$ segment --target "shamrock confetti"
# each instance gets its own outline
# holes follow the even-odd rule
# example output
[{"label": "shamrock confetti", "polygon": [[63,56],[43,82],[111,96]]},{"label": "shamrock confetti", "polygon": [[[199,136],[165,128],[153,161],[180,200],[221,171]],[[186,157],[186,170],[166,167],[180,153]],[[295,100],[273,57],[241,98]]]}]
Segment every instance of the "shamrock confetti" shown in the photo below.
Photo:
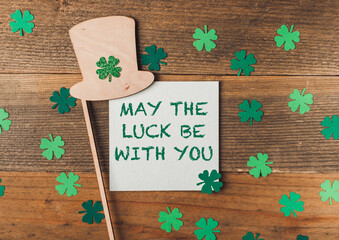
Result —
[{"label": "shamrock confetti", "polygon": [[[6,186],[0,185],[0,197],[4,195],[5,187]],[[0,177],[0,182],[1,184],[2,180]]]},{"label": "shamrock confetti", "polygon": [[43,150],[42,156],[46,157],[48,160],[52,160],[54,154],[57,159],[60,159],[65,152],[65,150],[59,147],[61,147],[65,145],[65,143],[62,139],[61,136],[58,136],[53,140],[52,134],[49,134],[50,140],[50,142],[48,139],[44,138],[41,139],[41,143],[40,148],[43,149],[48,149],[44,151]]},{"label": "shamrock confetti", "polygon": [[313,95],[310,93],[309,93],[305,95],[304,94],[306,90],[305,87],[300,95],[300,93],[296,88],[295,90],[294,88],[293,93],[290,94],[290,98],[295,100],[289,102],[288,105],[291,109],[292,112],[296,112],[299,107],[301,108],[299,110],[300,114],[303,114],[310,111],[310,107],[306,104],[312,105],[310,104],[313,104]]},{"label": "shamrock confetti", "polygon": [[85,224],[86,221],[88,224],[92,224],[93,222],[93,218],[96,223],[100,223],[103,218],[104,220],[104,214],[98,212],[103,211],[103,207],[100,201],[96,201],[93,206],[93,201],[91,200],[86,201],[88,202],[84,202],[83,201],[82,206],[85,210],[86,211],[79,211],[79,214],[86,213],[82,218],[82,220]]},{"label": "shamrock confetti", "polygon": [[309,240],[309,237],[308,236],[298,235],[297,238],[297,240]]},{"label": "shamrock confetti", "polygon": [[6,118],[10,117],[9,116],[9,114],[4,110],[6,109],[1,108],[0,111],[0,135],[2,132],[2,128],[4,131],[8,131],[9,130],[12,123],[12,121]]},{"label": "shamrock confetti", "polygon": [[263,112],[261,111],[257,111],[261,108],[262,104],[260,103],[255,99],[251,101],[251,106],[248,100],[244,100],[242,104],[239,105],[239,109],[244,111],[245,112],[240,111],[238,115],[239,115],[241,122],[245,122],[249,120],[250,118],[250,125],[252,125],[252,119],[253,119],[258,122],[261,121],[261,117],[263,114]]},{"label": "shamrock confetti", "polygon": [[332,205],[332,198],[335,202],[339,202],[339,181],[335,180],[333,182],[333,186],[331,186],[331,184],[330,180],[326,180],[325,182],[321,184],[321,188],[326,191],[320,191],[319,194],[321,197],[321,201],[325,202],[325,201],[329,200],[330,205]]},{"label": "shamrock confetti", "polygon": [[26,10],[22,17],[22,13],[20,10],[16,10],[15,13],[11,14],[11,18],[15,21],[14,22],[10,22],[9,25],[12,29],[10,30],[14,33],[20,30],[20,36],[23,36],[23,31],[25,31],[27,33],[31,33],[35,25],[31,22],[34,18],[34,17],[30,12]]},{"label": "shamrock confetti", "polygon": [[247,58],[245,49],[240,51],[235,53],[235,57],[238,59],[232,59],[231,62],[231,68],[232,70],[236,70],[240,69],[238,73],[238,76],[242,75],[241,74],[241,72],[243,72],[245,76],[249,76],[252,71],[253,73],[254,69],[252,66],[249,65],[252,65],[256,63],[256,59],[255,59],[253,54],[248,54]]},{"label": "shamrock confetti", "polygon": [[66,195],[69,197],[74,196],[78,194],[78,190],[74,186],[81,187],[81,185],[75,183],[79,180],[79,176],[74,174],[73,172],[70,172],[68,178],[66,174],[66,173],[62,172],[56,179],[59,183],[63,183],[55,186],[55,189],[60,193],[58,194],[63,195],[66,191]]},{"label": "shamrock confetti", "polygon": [[210,217],[207,221],[207,223],[205,218],[201,218],[196,224],[197,227],[201,228],[194,231],[194,234],[198,237],[196,238],[200,240],[203,239],[205,236],[205,240],[215,240],[216,238],[215,234],[213,234],[221,231],[219,230],[214,230],[218,225],[218,221],[216,221],[211,218]]},{"label": "shamrock confetti", "polygon": [[111,82],[112,78],[112,76],[116,78],[120,77],[121,67],[116,67],[119,63],[120,62],[119,59],[118,59],[113,56],[109,56],[108,61],[108,63],[105,58],[106,57],[101,57],[99,61],[96,63],[97,67],[102,68],[96,70],[96,74],[98,74],[100,79],[102,80],[107,78],[108,75],[109,79],[108,81]]},{"label": "shamrock confetti", "polygon": [[175,209],[171,212],[169,207],[167,207],[167,209],[168,213],[163,211],[160,212],[159,215],[160,216],[158,220],[160,222],[165,222],[161,225],[161,229],[164,230],[169,233],[172,229],[172,225],[177,232],[183,224],[184,223],[180,220],[177,219],[182,217],[182,213],[177,209],[179,208],[173,208]]},{"label": "shamrock confetti", "polygon": [[291,213],[293,213],[294,217],[298,217],[297,216],[295,211],[301,212],[305,209],[303,207],[304,203],[303,201],[299,201],[300,197],[301,197],[300,194],[297,194],[293,192],[291,192],[290,195],[290,200],[289,198],[286,194],[282,195],[282,197],[279,201],[279,202],[281,205],[285,205],[285,207],[282,207],[280,211],[287,217],[290,216]]},{"label": "shamrock confetti", "polygon": [[262,176],[265,177],[272,172],[271,168],[268,166],[266,165],[268,164],[273,164],[273,162],[266,162],[268,159],[268,155],[266,154],[258,153],[256,158],[253,156],[250,157],[248,163],[247,161],[247,166],[251,167],[255,167],[248,172],[256,178],[257,178],[260,176],[260,172]]},{"label": "shamrock confetti", "polygon": [[332,117],[332,121],[331,122],[331,118],[328,116],[327,115],[321,123],[321,126],[326,127],[328,128],[323,129],[321,132],[324,136],[326,139],[330,139],[333,134],[333,139],[336,140],[339,138],[339,118],[337,115],[333,115]]},{"label": "shamrock confetti", "polygon": [[160,64],[166,65],[168,63],[161,61],[159,61],[167,57],[167,53],[163,51],[163,48],[158,48],[154,45],[152,45],[147,47],[146,46],[145,51],[150,55],[145,54],[141,55],[142,65],[146,65],[150,64],[148,67],[149,70],[153,70],[158,71],[160,70]]},{"label": "shamrock confetti", "polygon": [[202,184],[204,184],[202,187],[201,192],[211,194],[212,192],[212,187],[215,192],[219,192],[221,187],[223,186],[223,183],[218,181],[216,183],[216,180],[218,180],[221,178],[221,174],[216,171],[217,170],[212,170],[210,176],[208,170],[204,170],[202,174],[201,172],[199,175],[199,178],[204,182],[197,183],[198,186]]},{"label": "shamrock confetti", "polygon": [[202,29],[198,28],[195,29],[195,33],[193,35],[193,39],[199,39],[193,42],[193,46],[197,48],[198,51],[202,51],[202,50],[205,44],[205,49],[208,53],[209,52],[216,47],[216,44],[211,40],[216,40],[218,39],[215,29],[211,29],[210,31],[207,31],[207,25],[204,26],[204,32]]},{"label": "shamrock confetti", "polygon": [[294,42],[299,42],[300,40],[299,38],[300,32],[297,31],[293,32],[292,33],[294,25],[291,25],[291,28],[289,32],[287,25],[282,25],[281,28],[280,27],[277,31],[277,33],[282,36],[276,36],[274,39],[276,43],[277,46],[280,47],[285,43],[284,47],[285,51],[288,51],[292,49],[295,49],[295,45]]},{"label": "shamrock confetti", "polygon": [[70,96],[70,89],[67,89],[63,87],[61,88],[60,89],[60,95],[58,91],[54,91],[53,94],[54,95],[50,97],[50,101],[52,102],[56,102],[56,104],[52,106],[52,109],[55,109],[58,105],[58,111],[60,114],[67,113],[71,110],[70,109],[69,107],[75,107],[76,105],[76,98]]},{"label": "shamrock confetti", "polygon": [[259,239],[260,233],[256,233],[256,234],[255,238],[252,232],[248,232],[245,236],[242,237],[243,240],[265,240],[263,239]]}]

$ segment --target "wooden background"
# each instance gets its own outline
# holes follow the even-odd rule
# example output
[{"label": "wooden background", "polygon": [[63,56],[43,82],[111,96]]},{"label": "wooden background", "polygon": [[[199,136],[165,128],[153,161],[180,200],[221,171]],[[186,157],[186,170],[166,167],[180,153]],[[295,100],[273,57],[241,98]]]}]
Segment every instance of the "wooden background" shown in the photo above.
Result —
[{"label": "wooden background", "polygon": [[[139,56],[145,47],[154,44],[168,52],[167,65],[155,74],[158,81],[220,81],[220,162],[224,185],[223,189],[217,194],[208,195],[197,192],[107,192],[117,239],[194,239],[195,222],[204,217],[218,219],[221,232],[217,234],[218,239],[241,239],[248,231],[261,233],[262,239],[296,239],[298,234],[308,235],[311,239],[339,239],[339,203],[330,204],[319,200],[320,184],[326,180],[339,180],[339,140],[325,140],[320,132],[322,128],[320,124],[324,117],[339,114],[339,44],[338,1],[314,1],[310,0],[290,1],[255,1],[251,0],[207,1],[184,1],[82,0],[38,1],[32,0],[10,1],[0,0],[0,107],[7,110],[13,123],[10,130],[0,135],[0,177],[6,188],[4,197],[0,197],[0,239],[108,239],[105,223],[89,225],[81,221],[81,203],[90,199],[95,201],[100,199],[80,101],[70,113],[61,115],[51,108],[53,104],[48,100],[54,91],[82,80],[68,34],[68,29],[79,22],[100,16],[123,15],[133,17],[137,23],[137,48]],[[106,186],[108,186],[108,102],[91,102],[89,106]],[[49,133],[62,136],[66,143],[65,147],[66,153],[61,159],[49,161],[42,157],[39,146],[41,138],[47,138]],[[236,77],[237,71],[230,70],[230,61],[241,48],[253,53],[258,60],[251,77]],[[30,10],[35,16],[33,33],[20,37],[18,33],[12,33],[9,26],[10,16],[17,9]],[[206,25],[217,30],[217,48],[209,52],[199,52],[192,46],[194,29]],[[260,123],[255,122],[253,126],[239,121],[238,106],[243,100],[257,98],[263,105],[264,115]],[[256,179],[248,174],[249,169],[246,165],[248,157],[264,151],[274,163],[270,177]],[[62,171],[68,172],[72,171],[80,176],[79,183],[83,185],[78,195],[72,197],[60,196],[54,188],[57,183],[55,179]],[[305,88],[314,95],[314,102],[309,113],[302,115],[291,112],[288,106],[289,94],[295,89]],[[183,214],[184,226],[177,232],[167,233],[159,228],[161,224],[157,221],[159,212],[165,210],[167,206],[178,207]],[[288,52],[275,46],[274,37],[281,24],[294,25],[294,29],[301,33],[296,49]],[[293,191],[300,193],[306,209],[296,217],[283,217],[278,202],[282,195]],[[139,69],[147,70],[146,66],[141,66],[139,60]]]}]

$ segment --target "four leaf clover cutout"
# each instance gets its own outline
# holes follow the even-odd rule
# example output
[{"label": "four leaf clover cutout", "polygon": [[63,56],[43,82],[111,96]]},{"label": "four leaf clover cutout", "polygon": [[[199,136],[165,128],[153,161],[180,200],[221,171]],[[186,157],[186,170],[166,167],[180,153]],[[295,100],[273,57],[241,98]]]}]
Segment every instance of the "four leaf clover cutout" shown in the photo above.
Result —
[{"label": "four leaf clover cutout", "polygon": [[10,22],[9,25],[11,27],[11,31],[15,33],[16,32],[20,30],[20,36],[24,36],[23,35],[24,30],[26,33],[31,33],[35,25],[31,22],[34,18],[34,17],[29,11],[25,10],[23,15],[20,10],[16,10],[15,13],[11,14],[11,18],[15,21]]},{"label": "four leaf clover cutout", "polygon": [[252,175],[256,178],[259,178],[260,174],[264,177],[265,177],[272,172],[271,168],[266,164],[273,164],[273,162],[267,162],[268,158],[268,155],[266,154],[258,153],[256,158],[253,156],[250,157],[248,163],[247,161],[247,165],[254,168],[249,171],[250,175]]},{"label": "four leaf clover cutout", "polygon": [[61,147],[65,145],[65,143],[60,136],[55,137],[55,139],[53,139],[52,134],[49,134],[50,140],[45,138],[42,138],[40,147],[41,149],[45,149],[47,150],[43,151],[42,156],[46,157],[48,160],[52,160],[53,159],[53,155],[58,159],[60,159],[65,152],[65,150],[61,148]]},{"label": "four leaf clover cutout", "polygon": [[215,229],[218,225],[218,221],[213,220],[215,219],[209,218],[206,222],[206,219],[205,218],[201,218],[200,220],[196,222],[196,226],[200,228],[200,229],[195,230],[194,233],[196,236],[198,240],[200,240],[204,238],[205,236],[205,240],[215,240],[216,238],[215,233],[217,233],[221,231],[219,230],[215,230]]},{"label": "four leaf clover cutout", "polygon": [[308,105],[314,104],[313,103],[313,94],[309,93],[304,95],[304,94],[306,90],[305,87],[300,95],[300,93],[296,88],[295,90],[294,88],[293,93],[290,94],[290,98],[293,99],[293,100],[288,103],[288,106],[291,108],[292,112],[296,112],[299,107],[299,110],[300,114],[303,114],[310,111],[310,107]]},{"label": "four leaf clover cutout", "polygon": [[85,213],[86,214],[82,217],[82,221],[85,222],[89,223],[87,224],[92,224],[94,219],[95,224],[96,223],[100,223],[103,218],[104,220],[105,215],[103,213],[99,213],[104,210],[103,209],[102,203],[100,201],[96,201],[93,206],[93,201],[91,200],[86,201],[88,202],[84,202],[83,201],[82,206],[85,210],[86,211],[79,211],[79,214]]},{"label": "four leaf clover cutout", "polygon": [[207,52],[209,52],[216,47],[216,45],[213,41],[218,39],[215,29],[210,29],[212,30],[207,31],[207,25],[204,26],[204,32],[202,29],[198,28],[195,29],[195,33],[193,34],[193,38],[198,40],[193,42],[193,46],[197,48],[198,51],[202,51],[204,46]]},{"label": "four leaf clover cutout", "polygon": [[252,65],[256,63],[256,59],[255,59],[253,54],[252,53],[247,55],[247,58],[246,56],[246,52],[245,50],[241,50],[241,51],[235,53],[235,55],[236,59],[232,59],[231,62],[231,69],[234,70],[238,70],[239,68],[238,76],[240,76],[242,72],[243,72],[245,76],[249,76],[251,72],[255,71],[253,70],[255,69],[251,66],[249,65]]},{"label": "four leaf clover cutout", "polygon": [[73,172],[70,172],[68,177],[66,173],[62,172],[56,179],[59,183],[63,183],[55,186],[55,189],[60,193],[58,194],[63,195],[66,191],[66,195],[69,197],[77,195],[78,191],[75,186],[80,187],[81,187],[81,185],[75,183],[79,180],[79,176],[74,174]]},{"label": "four leaf clover cutout", "polygon": [[320,191],[319,194],[321,197],[321,201],[325,202],[325,201],[329,200],[329,204],[332,205],[332,198],[335,202],[339,202],[339,182],[338,180],[334,180],[332,186],[330,180],[326,180],[325,182],[321,184],[321,188],[325,191]]},{"label": "four leaf clover cutout", "polygon": [[55,109],[58,105],[58,111],[60,114],[67,113],[70,111],[70,107],[75,107],[76,105],[76,98],[70,96],[70,89],[67,89],[63,87],[61,88],[60,89],[60,94],[58,91],[54,91],[52,96],[51,96],[49,101],[57,103],[52,106],[52,109]]},{"label": "four leaf clover cutout", "polygon": [[112,76],[116,78],[120,77],[121,67],[117,67],[120,61],[116,58],[113,56],[109,56],[108,61],[106,61],[105,57],[101,57],[97,63],[95,64],[100,68],[96,70],[96,72],[101,80],[103,80],[107,78],[108,76],[108,81],[111,82],[112,80]]},{"label": "four leaf clover cutout", "polygon": [[247,122],[250,118],[250,125],[252,125],[253,119],[258,122],[261,121],[261,118],[263,114],[263,112],[258,110],[261,108],[262,104],[255,99],[251,101],[251,105],[248,100],[244,100],[239,106],[239,109],[244,111],[239,112],[238,116],[239,115],[241,122]]},{"label": "four leaf clover cutout", "polygon": [[158,221],[161,222],[165,222],[161,225],[161,229],[162,229],[169,233],[172,229],[172,225],[174,229],[174,230],[178,231],[183,224],[184,223],[180,220],[178,219],[182,217],[182,212],[181,214],[178,208],[174,208],[172,212],[171,211],[169,207],[167,207],[167,209],[168,213],[163,211],[160,212]]},{"label": "four leaf clover cutout", "polygon": [[301,197],[300,194],[294,193],[296,192],[291,192],[290,195],[290,199],[286,194],[282,195],[282,197],[279,201],[280,204],[285,206],[286,207],[282,207],[280,211],[287,217],[290,216],[291,212],[294,216],[295,217],[297,217],[296,210],[297,212],[301,212],[305,209],[303,207],[304,203],[303,201],[299,201]]},{"label": "four leaf clover cutout", "polygon": [[160,69],[160,64],[165,65],[166,65],[166,62],[162,61],[161,60],[167,57],[167,53],[165,52],[164,52],[163,48],[158,48],[154,45],[153,45],[146,47],[145,50],[148,54],[145,54],[141,55],[142,65],[148,65],[149,63],[148,69],[151,70],[159,71]]},{"label": "four leaf clover cutout", "polygon": [[8,119],[9,115],[9,113],[7,113],[5,109],[1,108],[0,111],[0,135],[4,129],[5,132],[9,130],[12,123],[12,121]]},{"label": "four leaf clover cutout", "polygon": [[292,33],[294,25],[291,25],[291,28],[289,32],[287,25],[282,25],[281,28],[278,29],[277,32],[280,36],[276,36],[274,39],[276,43],[277,46],[280,47],[285,43],[284,47],[285,51],[287,51],[295,49],[295,45],[294,42],[299,42],[300,40],[299,38],[300,32],[297,31],[293,32]]},{"label": "four leaf clover cutout", "polygon": [[326,128],[321,131],[322,135],[323,134],[326,139],[330,139],[332,135],[334,140],[338,140],[339,138],[339,118],[337,115],[333,115],[332,117],[332,121],[331,118],[328,116],[327,115],[321,123],[321,127],[322,126]]},{"label": "four leaf clover cutout", "polygon": [[201,172],[199,175],[199,178],[203,181],[196,184],[199,185],[203,184],[201,191],[203,193],[212,194],[213,190],[216,192],[219,192],[221,187],[223,186],[223,183],[218,181],[221,177],[221,174],[216,171],[217,170],[212,170],[210,174],[209,173],[207,170],[204,170],[202,174]]}]

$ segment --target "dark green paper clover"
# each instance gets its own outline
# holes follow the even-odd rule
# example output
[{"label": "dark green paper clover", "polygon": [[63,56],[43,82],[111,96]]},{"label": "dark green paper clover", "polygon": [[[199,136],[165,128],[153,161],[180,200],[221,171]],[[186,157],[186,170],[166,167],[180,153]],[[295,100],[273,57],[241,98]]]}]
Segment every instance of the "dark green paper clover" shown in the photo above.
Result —
[{"label": "dark green paper clover", "polygon": [[331,122],[331,118],[328,116],[327,115],[321,123],[321,126],[325,127],[327,127],[320,132],[324,135],[324,136],[326,139],[330,139],[333,134],[333,140],[338,140],[339,136],[339,118],[337,115],[333,115],[332,117],[332,121]]},{"label": "dark green paper clover", "polygon": [[145,54],[141,55],[142,65],[146,65],[150,64],[148,67],[149,70],[153,70],[158,71],[160,70],[160,64],[166,65],[168,63],[161,61],[159,61],[167,57],[167,53],[163,51],[163,48],[158,48],[154,45],[152,45],[147,47],[146,46],[145,51],[150,55]]},{"label": "dark green paper clover", "polygon": [[262,118],[263,112],[261,111],[257,111],[261,108],[262,104],[260,103],[255,99],[251,101],[251,105],[248,100],[244,100],[242,104],[239,105],[239,109],[244,111],[242,113],[242,111],[238,114],[240,118],[241,122],[245,122],[249,120],[250,118],[250,125],[252,125],[252,121],[253,119],[258,122],[261,121],[261,116]]},{"label": "dark green paper clover", "polygon": [[34,18],[34,17],[30,12],[26,10],[22,16],[22,12],[20,10],[16,10],[15,13],[11,14],[11,18],[15,21],[10,22],[9,25],[12,29],[11,30],[12,32],[16,32],[20,30],[20,36],[23,36],[23,31],[25,31],[27,33],[31,33],[35,25],[31,22]]},{"label": "dark green paper clover", "polygon": [[297,238],[297,240],[309,240],[309,237],[308,236],[298,235]]},{"label": "dark green paper clover", "polygon": [[238,59],[232,59],[231,62],[231,68],[232,70],[236,70],[240,69],[238,73],[238,76],[242,75],[241,74],[241,72],[243,72],[245,76],[249,76],[252,71],[253,73],[254,69],[252,66],[249,65],[252,65],[256,63],[256,59],[255,59],[253,54],[252,53],[247,55],[247,58],[246,56],[246,52],[245,50],[241,50],[241,51],[235,53],[235,57]]},{"label": "dark green paper clover", "polygon": [[108,75],[109,79],[109,82],[111,82],[112,78],[112,76],[116,78],[120,77],[121,67],[117,67],[120,61],[116,58],[113,56],[109,56],[108,61],[108,63],[105,58],[106,57],[101,57],[99,61],[96,63],[97,67],[101,68],[102,69],[97,69],[96,73],[99,75],[99,79],[101,79],[102,80],[107,78]]},{"label": "dark green paper clover", "polygon": [[219,192],[221,187],[223,186],[223,183],[218,181],[216,183],[216,180],[218,180],[221,178],[221,174],[216,171],[217,170],[212,170],[210,176],[208,170],[204,170],[203,173],[198,174],[199,178],[204,182],[197,183],[198,186],[202,184],[204,184],[201,189],[202,194],[203,193],[212,194],[212,188],[215,192]]},{"label": "dark green paper clover", "polygon": [[265,240],[263,239],[258,239],[260,235],[260,233],[256,233],[256,234],[255,238],[252,232],[248,232],[245,236],[242,237],[243,240]]},{"label": "dark green paper clover", "polygon": [[215,240],[216,238],[215,233],[220,232],[220,230],[214,230],[218,225],[218,221],[214,220],[215,219],[209,218],[206,222],[206,219],[205,218],[201,218],[200,220],[196,222],[196,226],[200,228],[196,230],[195,229],[194,233],[199,240],[203,239],[205,236],[205,240]]},{"label": "dark green paper clover", "polygon": [[[0,197],[4,195],[5,187],[6,186],[0,185]],[[1,178],[0,180],[0,184],[2,182]]]},{"label": "dark green paper clover", "polygon": [[56,102],[56,104],[52,106],[52,109],[55,109],[58,105],[58,111],[60,114],[67,113],[70,111],[70,107],[75,107],[76,105],[76,98],[70,96],[70,89],[67,89],[63,87],[61,88],[60,89],[60,95],[58,91],[54,91],[53,94],[54,95],[50,97],[50,101],[52,102]]},{"label": "dark green paper clover", "polygon": [[79,211],[79,214],[86,213],[82,218],[83,223],[84,222],[88,222],[86,223],[91,224],[93,223],[93,218],[96,223],[100,223],[103,218],[104,220],[104,214],[98,212],[103,211],[103,207],[100,201],[96,201],[93,206],[93,201],[91,200],[86,201],[88,202],[84,202],[83,201],[82,206],[85,210],[86,211]]}]

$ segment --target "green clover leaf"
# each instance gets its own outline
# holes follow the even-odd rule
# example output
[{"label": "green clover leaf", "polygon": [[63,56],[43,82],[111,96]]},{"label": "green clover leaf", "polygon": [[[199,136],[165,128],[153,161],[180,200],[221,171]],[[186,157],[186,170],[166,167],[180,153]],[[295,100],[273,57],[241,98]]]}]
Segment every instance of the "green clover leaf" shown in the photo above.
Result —
[{"label": "green clover leaf", "polygon": [[178,208],[174,208],[172,212],[171,212],[169,207],[167,207],[167,209],[168,213],[167,213],[163,211],[160,212],[159,215],[160,216],[158,220],[160,222],[165,222],[161,225],[161,229],[164,230],[169,233],[172,229],[172,225],[177,232],[183,224],[183,222],[182,221],[177,219],[182,217],[182,212],[181,214]]},{"label": "green clover leaf", "polygon": [[9,130],[12,123],[12,121],[6,118],[10,117],[9,116],[9,114],[4,110],[6,109],[1,108],[0,111],[0,135],[2,132],[2,128],[4,131],[8,131]]},{"label": "green clover leaf", "polygon": [[193,46],[197,48],[198,51],[202,51],[202,50],[205,44],[205,49],[208,53],[209,52],[216,47],[216,44],[211,40],[216,40],[219,38],[217,37],[215,29],[211,29],[210,31],[207,31],[207,25],[204,26],[204,32],[202,29],[198,28],[195,29],[195,33],[193,35],[193,39],[199,39],[193,42]]},{"label": "green clover leaf", "polygon": [[339,118],[337,115],[333,115],[332,117],[332,121],[331,122],[331,118],[328,116],[327,115],[321,123],[321,126],[326,127],[328,128],[323,129],[321,132],[324,136],[326,139],[330,139],[333,134],[333,139],[336,140],[339,138]]},{"label": "green clover leaf", "polygon": [[198,186],[202,184],[204,184],[201,189],[201,192],[204,193],[211,194],[212,192],[212,187],[215,192],[219,192],[221,187],[223,186],[223,183],[219,181],[216,182],[217,179],[218,181],[221,177],[221,174],[216,171],[217,170],[212,170],[210,176],[208,170],[204,170],[203,173],[198,174],[199,178],[204,182],[197,183]]},{"label": "green clover leaf", "polygon": [[297,240],[309,240],[309,237],[308,236],[298,235],[297,238]]},{"label": "green clover leaf", "polygon": [[74,196],[78,194],[78,190],[73,186],[81,187],[81,185],[75,183],[79,180],[79,176],[74,174],[73,172],[70,172],[68,177],[66,174],[67,173],[62,172],[56,179],[59,183],[63,183],[55,186],[55,189],[60,193],[58,194],[63,195],[66,191],[66,195],[69,197]]},{"label": "green clover leaf", "polygon": [[163,48],[158,48],[154,45],[152,45],[147,47],[146,46],[145,51],[150,55],[144,54],[141,55],[142,65],[146,65],[150,64],[148,67],[149,70],[153,70],[158,71],[160,70],[160,64],[166,65],[168,63],[161,61],[159,61],[167,57],[167,53],[163,51]]},{"label": "green clover leaf", "polygon": [[256,234],[255,238],[252,232],[248,232],[245,236],[242,237],[243,240],[265,240],[263,239],[258,239],[260,235],[260,233],[256,233]]},{"label": "green clover leaf", "polygon": [[325,202],[325,201],[329,200],[330,205],[332,205],[332,198],[335,202],[339,202],[339,181],[335,180],[333,182],[333,186],[331,186],[331,184],[330,180],[326,180],[325,182],[321,184],[321,188],[326,191],[320,191],[319,194],[321,197],[321,201]]},{"label": "green clover leaf", "polygon": [[196,222],[196,226],[200,228],[202,228],[194,231],[194,233],[197,237],[198,240],[200,240],[204,238],[205,236],[205,240],[215,240],[216,238],[215,234],[213,233],[220,232],[220,230],[213,230],[218,226],[218,222],[211,218],[210,217],[207,221],[207,223],[205,218],[201,218],[200,220]]},{"label": "green clover leaf", "polygon": [[295,211],[301,212],[305,209],[303,207],[304,203],[303,201],[299,201],[300,197],[301,197],[300,194],[297,194],[293,192],[291,192],[290,195],[290,200],[289,198],[286,194],[282,195],[282,197],[279,201],[279,202],[281,205],[285,205],[285,207],[282,207],[280,211],[287,217],[290,216],[291,213],[293,213],[294,217],[298,217],[297,216]]},{"label": "green clover leaf", "polygon": [[253,156],[250,157],[248,163],[247,161],[247,166],[251,167],[255,167],[249,171],[250,175],[252,175],[256,178],[259,178],[260,174],[260,172],[262,176],[265,177],[272,172],[271,168],[266,164],[273,164],[273,162],[266,162],[268,159],[268,155],[266,154],[258,153],[256,158]]},{"label": "green clover leaf", "polygon": [[295,100],[289,102],[288,105],[291,109],[292,112],[296,112],[300,105],[299,113],[300,111],[300,114],[303,114],[310,111],[310,107],[306,104],[312,105],[313,103],[313,94],[309,93],[305,95],[304,94],[306,90],[305,87],[300,95],[300,93],[299,90],[295,89],[294,88],[293,93],[290,94],[290,98]]},{"label": "green clover leaf", "polygon": [[59,147],[66,145],[64,144],[66,143],[62,140],[61,136],[58,136],[53,140],[52,134],[49,134],[50,140],[50,142],[48,139],[44,138],[41,139],[41,143],[40,148],[43,149],[48,149],[44,151],[43,150],[42,156],[46,157],[48,160],[52,160],[54,154],[57,159],[60,159],[65,152],[65,150]]},{"label": "green clover leaf", "polygon": [[[5,187],[6,186],[0,185],[0,197],[4,195]],[[1,184],[2,180],[0,177],[0,182]]]},{"label": "green clover leaf", "polygon": [[50,101],[52,102],[56,102],[56,103],[53,107],[52,105],[52,109],[55,109],[58,105],[58,111],[60,114],[67,113],[71,110],[70,109],[69,107],[75,107],[76,105],[76,98],[70,96],[70,89],[67,89],[63,87],[61,88],[60,89],[60,95],[58,91],[54,91],[53,94],[54,95],[50,97]]},{"label": "green clover leaf", "polygon": [[281,28],[278,29],[277,32],[280,36],[276,36],[274,39],[276,43],[276,46],[280,47],[285,43],[284,47],[285,51],[288,51],[292,49],[295,49],[295,45],[294,42],[299,42],[300,40],[299,38],[300,32],[297,31],[293,32],[292,33],[294,25],[291,25],[291,28],[289,32],[287,25],[282,25]]},{"label": "green clover leaf", "polygon": [[108,63],[105,58],[106,57],[101,57],[99,61],[96,63],[97,67],[102,68],[96,70],[96,74],[98,74],[100,79],[102,80],[107,78],[108,75],[109,79],[109,82],[111,82],[112,76],[116,78],[120,77],[121,67],[116,67],[119,63],[120,62],[119,59],[118,59],[113,56],[109,56],[108,61]]},{"label": "green clover leaf", "polygon": [[86,201],[88,202],[84,202],[83,201],[82,206],[85,210],[86,211],[79,211],[79,214],[86,213],[82,218],[82,220],[85,224],[86,221],[88,224],[92,224],[93,222],[93,218],[96,223],[100,223],[103,218],[104,220],[105,215],[102,213],[98,213],[101,211],[103,211],[103,207],[100,201],[96,201],[93,206],[93,201],[91,200]]},{"label": "green clover leaf", "polygon": [[241,74],[241,72],[243,72],[245,76],[249,76],[252,71],[253,73],[254,69],[252,66],[249,65],[252,65],[256,63],[256,59],[255,59],[253,54],[252,53],[247,55],[247,58],[246,56],[246,52],[245,50],[241,50],[241,51],[235,53],[235,57],[238,59],[232,59],[231,62],[231,68],[232,70],[236,70],[240,69],[238,73],[238,76],[242,75]]},{"label": "green clover leaf", "polygon": [[251,105],[248,100],[244,100],[242,104],[239,105],[239,109],[244,111],[245,112],[240,111],[238,115],[239,115],[241,122],[245,122],[249,120],[250,118],[250,125],[252,125],[252,119],[253,119],[258,122],[261,121],[261,117],[263,114],[263,112],[262,111],[258,111],[262,106],[262,104],[260,103],[255,99],[251,101]]},{"label": "green clover leaf", "polygon": [[11,18],[15,21],[14,22],[10,22],[9,25],[12,29],[10,30],[14,33],[20,30],[20,36],[23,36],[23,31],[25,31],[27,33],[31,33],[35,25],[31,22],[34,18],[34,17],[30,12],[26,10],[22,17],[22,13],[20,10],[16,10],[15,13],[11,14]]}]

